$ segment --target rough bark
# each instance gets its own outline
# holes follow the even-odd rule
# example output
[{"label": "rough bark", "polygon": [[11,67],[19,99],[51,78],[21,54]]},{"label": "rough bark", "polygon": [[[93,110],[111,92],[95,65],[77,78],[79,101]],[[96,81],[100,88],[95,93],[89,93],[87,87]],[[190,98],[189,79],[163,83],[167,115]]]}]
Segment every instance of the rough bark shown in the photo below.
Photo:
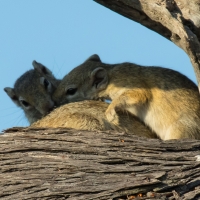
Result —
[{"label": "rough bark", "polygon": [[200,90],[200,0],[108,0],[93,0],[96,2],[128,18],[137,22],[158,33],[164,37],[170,40],[185,51],[189,56],[195,72],[198,84],[199,92]]},{"label": "rough bark", "polygon": [[167,141],[163,141],[156,139],[148,139],[125,133],[109,132],[98,132],[78,131],[70,129],[41,129],[14,128],[7,130],[5,134],[0,135],[0,198],[5,200],[32,199],[105,199],[138,199],[200,199],[200,161],[197,161],[197,155],[200,155],[200,141],[191,140]]}]

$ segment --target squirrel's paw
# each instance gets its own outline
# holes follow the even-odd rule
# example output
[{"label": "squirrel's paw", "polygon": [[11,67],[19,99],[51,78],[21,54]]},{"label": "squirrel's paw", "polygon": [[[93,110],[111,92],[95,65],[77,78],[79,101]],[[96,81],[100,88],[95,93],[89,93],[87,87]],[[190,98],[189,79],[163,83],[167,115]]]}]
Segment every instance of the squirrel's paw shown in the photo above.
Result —
[{"label": "squirrel's paw", "polygon": [[108,108],[105,113],[107,118],[109,122],[111,122],[115,124],[119,124],[118,123],[119,119],[118,121],[118,116],[115,110],[116,109],[111,108],[113,109]]}]

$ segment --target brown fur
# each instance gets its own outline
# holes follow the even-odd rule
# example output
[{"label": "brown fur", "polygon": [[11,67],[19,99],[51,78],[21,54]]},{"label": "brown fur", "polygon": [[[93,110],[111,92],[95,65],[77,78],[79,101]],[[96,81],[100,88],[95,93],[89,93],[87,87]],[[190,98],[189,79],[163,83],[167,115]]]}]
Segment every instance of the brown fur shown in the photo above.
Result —
[{"label": "brown fur", "polygon": [[59,127],[72,128],[80,130],[100,131],[111,130],[123,131],[150,138],[156,138],[156,134],[152,132],[143,124],[135,117],[129,114],[125,113],[119,113],[119,122],[117,126],[111,123],[106,119],[105,112],[108,106],[108,104],[104,102],[96,101],[83,101],[79,102],[66,104],[56,109],[49,114],[45,117],[38,121],[32,124],[31,127],[48,127],[55,128]]},{"label": "brown fur", "polygon": [[[117,123],[119,119],[115,111],[128,111],[136,116],[154,131],[162,140],[186,138],[200,139],[200,100],[197,86],[185,76],[176,71],[165,68],[157,67],[145,67],[130,63],[115,64],[113,65],[102,63],[98,55],[92,55],[86,62],[74,69],[67,75],[64,78],[53,96],[53,100],[65,103],[89,99],[108,99],[113,100],[106,111],[106,117],[110,122]],[[70,89],[75,89],[73,94]]]}]

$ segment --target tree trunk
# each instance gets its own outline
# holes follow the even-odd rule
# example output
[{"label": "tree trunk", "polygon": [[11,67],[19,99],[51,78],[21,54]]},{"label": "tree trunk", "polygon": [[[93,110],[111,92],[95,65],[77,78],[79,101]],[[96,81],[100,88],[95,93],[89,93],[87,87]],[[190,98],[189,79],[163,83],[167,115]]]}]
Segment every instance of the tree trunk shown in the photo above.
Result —
[{"label": "tree trunk", "polygon": [[72,200],[79,199],[122,199],[157,199],[196,199],[200,198],[200,161],[197,161],[197,155],[200,155],[200,141],[190,140],[181,140],[163,141],[156,139],[148,139],[125,133],[119,133],[111,131],[107,132],[98,132],[80,131],[69,129],[43,129],[14,128],[4,131],[7,132],[0,136],[0,163],[1,169],[0,180],[0,198],[6,200],[37,199],[68,199]]},{"label": "tree trunk", "polygon": [[164,37],[170,40],[185,51],[189,56],[195,72],[198,84],[199,92],[200,90],[200,0],[108,0],[93,0],[96,2],[128,18],[137,22],[158,33]]}]

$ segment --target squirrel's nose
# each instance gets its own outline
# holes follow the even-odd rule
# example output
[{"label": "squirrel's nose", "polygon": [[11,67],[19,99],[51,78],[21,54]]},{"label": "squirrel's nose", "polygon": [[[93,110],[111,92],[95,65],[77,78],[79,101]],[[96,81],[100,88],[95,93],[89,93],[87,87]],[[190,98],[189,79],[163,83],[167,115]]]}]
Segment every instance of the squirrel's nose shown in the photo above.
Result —
[{"label": "squirrel's nose", "polygon": [[43,109],[41,110],[43,110],[42,114],[45,115],[46,115],[52,111],[55,107],[55,105],[53,101],[48,102],[47,104],[43,105]]},{"label": "squirrel's nose", "polygon": [[57,101],[54,101],[54,108],[58,107],[59,105]]},{"label": "squirrel's nose", "polygon": [[53,106],[48,108],[48,112],[51,112],[54,108],[56,106]]}]

